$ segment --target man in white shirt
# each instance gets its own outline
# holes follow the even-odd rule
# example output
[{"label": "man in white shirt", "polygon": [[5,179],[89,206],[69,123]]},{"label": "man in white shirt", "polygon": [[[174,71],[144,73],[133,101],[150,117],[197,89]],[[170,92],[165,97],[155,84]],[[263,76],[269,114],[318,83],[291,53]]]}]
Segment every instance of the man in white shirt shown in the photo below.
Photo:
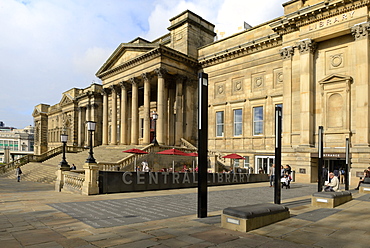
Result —
[{"label": "man in white shirt", "polygon": [[330,174],[329,172],[330,183],[326,184],[325,186],[326,186],[324,190],[325,191],[330,192],[339,191],[339,182],[338,178],[334,175],[335,174],[331,172]]}]

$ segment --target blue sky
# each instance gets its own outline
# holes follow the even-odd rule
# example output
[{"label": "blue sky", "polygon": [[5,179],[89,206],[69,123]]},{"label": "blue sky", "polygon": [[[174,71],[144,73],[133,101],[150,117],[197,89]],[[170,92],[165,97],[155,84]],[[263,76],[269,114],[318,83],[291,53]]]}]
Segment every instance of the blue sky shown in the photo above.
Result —
[{"label": "blue sky", "polygon": [[275,0],[167,0],[0,0],[0,21],[1,25],[0,34],[0,100],[0,120],[8,126],[20,128],[33,124],[32,112],[35,106],[41,103],[53,105],[61,101],[62,93],[74,87],[79,88],[84,88],[90,85],[92,81],[101,82],[94,76],[100,67],[120,43],[128,42],[139,36],[148,40],[153,40],[167,33],[170,25],[169,19],[188,9],[216,25],[215,30],[221,30],[230,33],[245,21],[253,26],[283,15],[283,9],[282,4],[287,1]]}]

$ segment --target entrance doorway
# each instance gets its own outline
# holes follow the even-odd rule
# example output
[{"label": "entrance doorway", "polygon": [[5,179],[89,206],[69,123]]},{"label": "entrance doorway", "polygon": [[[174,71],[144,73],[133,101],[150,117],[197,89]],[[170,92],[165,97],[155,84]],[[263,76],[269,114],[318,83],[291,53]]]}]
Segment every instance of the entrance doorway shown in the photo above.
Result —
[{"label": "entrance doorway", "polygon": [[270,168],[274,162],[274,156],[256,156],[255,159],[255,172],[256,174],[259,173],[260,170],[263,170],[263,173],[268,174],[270,173]]},{"label": "entrance doorway", "polygon": [[[327,169],[328,173],[332,172],[338,176],[341,169],[345,169],[346,168],[346,164],[344,159],[324,159],[324,167]],[[326,181],[330,180],[329,179],[327,176]],[[338,177],[338,179],[340,179],[339,175]]]}]

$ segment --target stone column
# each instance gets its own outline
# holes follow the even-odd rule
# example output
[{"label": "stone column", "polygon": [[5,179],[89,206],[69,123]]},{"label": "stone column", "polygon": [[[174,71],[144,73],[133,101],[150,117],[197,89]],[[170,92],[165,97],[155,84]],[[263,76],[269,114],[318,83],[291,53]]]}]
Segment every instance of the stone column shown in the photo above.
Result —
[{"label": "stone column", "polygon": [[315,131],[314,122],[314,73],[314,53],[316,49],[316,44],[313,40],[309,39],[305,39],[297,42],[297,47],[300,53],[300,103],[301,107],[300,112],[300,146],[314,146],[314,129]]},{"label": "stone column", "polygon": [[108,89],[104,88],[102,92],[103,94],[103,131],[102,144],[104,145],[108,145]]},{"label": "stone column", "polygon": [[113,145],[117,145],[117,91],[115,87],[116,86],[110,86],[112,93],[112,108],[111,127],[111,140],[110,144]]},{"label": "stone column", "polygon": [[294,47],[288,46],[280,50],[280,54],[283,61],[283,97],[283,132],[282,147],[292,147],[292,139],[291,135],[292,131],[292,58],[294,54]]},{"label": "stone column", "polygon": [[[175,137],[175,145],[178,146],[181,144],[180,140],[183,136],[183,108],[184,110],[183,101],[183,85],[184,77],[182,76],[177,76],[176,81],[176,124],[175,128],[176,132]],[[171,107],[173,106],[168,106]]]},{"label": "stone column", "polygon": [[124,83],[120,83],[121,89],[121,114],[120,112],[121,117],[121,121],[120,128],[121,128],[120,135],[120,144],[126,145],[127,143],[127,101],[127,89],[125,84]]},{"label": "stone column", "polygon": [[138,143],[138,129],[139,131],[138,124],[138,82],[134,79],[136,78],[132,78],[130,79],[132,86],[132,109],[131,113],[132,117],[131,124],[131,145],[137,145]]},{"label": "stone column", "polygon": [[[92,105],[89,103],[86,108],[85,124],[88,121],[92,121],[91,117],[90,117],[91,115]],[[89,144],[90,135],[89,134],[87,130],[87,128],[85,128],[85,136],[86,140],[85,141],[85,145],[88,146]]]},{"label": "stone column", "polygon": [[144,82],[144,114],[143,139],[143,144],[149,144],[150,142],[150,79],[147,77],[150,76],[146,73],[143,73],[142,75]]},{"label": "stone column", "polygon": [[86,112],[86,108],[84,107],[79,107],[78,109],[79,113],[78,118],[78,146],[83,147],[85,143],[85,122],[86,116],[85,118]]},{"label": "stone column", "polygon": [[354,70],[354,82],[356,95],[355,99],[356,99],[355,107],[356,109],[354,119],[356,133],[353,144],[354,146],[365,147],[369,147],[369,122],[370,115],[369,106],[370,108],[369,99],[369,35],[370,23],[369,22],[365,23],[361,23],[356,25],[351,28],[351,32],[355,39],[354,51],[352,55],[353,56],[353,60],[356,65],[356,70]]},{"label": "stone column", "polygon": [[164,127],[166,118],[165,117],[165,89],[164,70],[161,68],[159,68],[155,70],[158,76],[157,89],[157,109],[158,117],[156,131],[157,132],[156,137],[159,144],[161,145],[165,144],[165,138]]}]

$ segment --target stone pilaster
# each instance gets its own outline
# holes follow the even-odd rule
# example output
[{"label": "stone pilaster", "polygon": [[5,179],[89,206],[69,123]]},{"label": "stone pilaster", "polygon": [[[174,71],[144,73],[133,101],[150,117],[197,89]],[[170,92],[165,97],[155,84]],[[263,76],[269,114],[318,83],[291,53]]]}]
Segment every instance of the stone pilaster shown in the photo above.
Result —
[{"label": "stone pilaster", "polygon": [[305,39],[297,42],[297,47],[300,53],[300,113],[301,118],[300,119],[300,146],[314,146],[314,129],[315,131],[314,122],[314,77],[314,61],[313,61],[316,48],[316,44],[313,40],[309,39]]},{"label": "stone pilaster", "polygon": [[292,58],[294,54],[294,46],[288,46],[280,50],[280,54],[283,61],[283,118],[283,123],[282,127],[283,127],[282,131],[283,135],[282,144],[283,147],[292,147],[292,139],[291,135],[292,131],[292,78]]},{"label": "stone pilaster", "polygon": [[150,81],[149,74],[145,73],[142,74],[142,75],[144,83],[144,114],[143,139],[143,144],[149,144],[150,142]]},{"label": "stone pilaster", "polygon": [[131,116],[132,116],[131,123],[131,145],[135,145],[138,144],[138,133],[139,129],[138,122],[139,115],[138,114],[138,83],[135,78],[131,78],[130,81],[132,85],[132,104],[131,109],[132,107]]},{"label": "stone pilaster", "polygon": [[103,97],[103,137],[102,144],[104,145],[108,145],[108,89],[104,88],[102,91]]},{"label": "stone pilaster", "polygon": [[126,84],[122,83],[120,83],[121,89],[121,106],[120,111],[121,109],[120,118],[120,122],[121,120],[120,126],[121,130],[120,131],[120,144],[127,144],[127,102],[127,88]]},{"label": "stone pilaster", "polygon": [[352,142],[353,146],[364,147],[368,147],[369,145],[370,112],[369,107],[370,107],[369,100],[369,36],[370,22],[362,23],[356,25],[351,28],[352,35],[354,36],[356,44],[353,47],[354,51],[352,54],[352,59],[354,64],[356,64],[356,69],[353,74],[356,96],[355,115],[354,119],[356,134]]},{"label": "stone pilaster", "polygon": [[112,94],[111,93],[112,99],[112,108],[111,125],[111,139],[110,144],[112,145],[116,145],[117,143],[117,92],[116,87],[112,85],[113,86],[110,86]]}]

